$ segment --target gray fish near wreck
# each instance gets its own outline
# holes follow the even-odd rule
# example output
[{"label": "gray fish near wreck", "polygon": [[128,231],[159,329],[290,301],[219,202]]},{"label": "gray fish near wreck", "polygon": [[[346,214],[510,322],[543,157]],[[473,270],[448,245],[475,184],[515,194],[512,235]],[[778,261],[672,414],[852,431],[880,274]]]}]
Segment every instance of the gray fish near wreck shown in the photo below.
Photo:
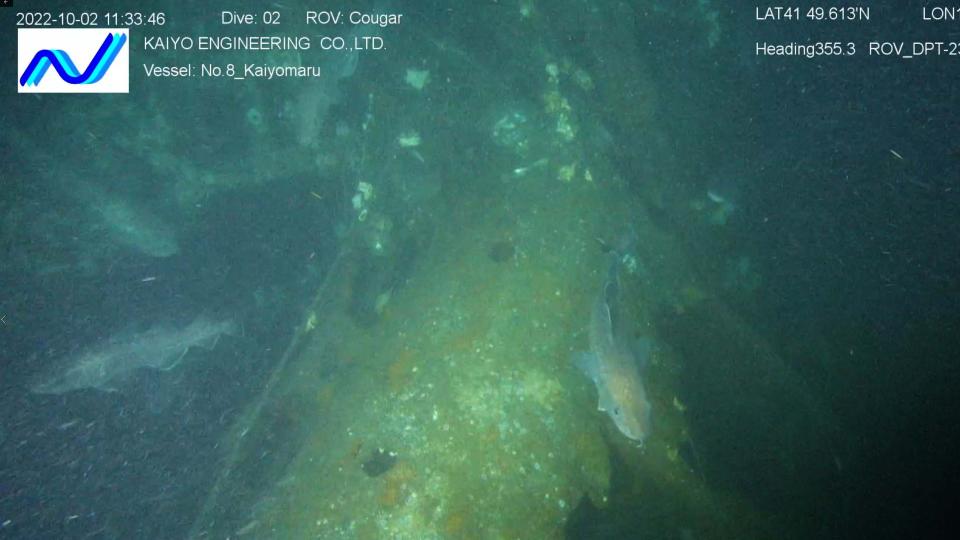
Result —
[{"label": "gray fish near wreck", "polygon": [[109,392],[118,391],[121,384],[138,369],[144,368],[166,371],[172,369],[178,365],[191,347],[202,347],[212,349],[222,334],[236,334],[236,324],[231,320],[218,321],[201,316],[185,327],[177,328],[166,325],[155,325],[143,332],[116,335],[99,342],[76,357],[67,359],[67,363],[56,373],[30,388],[32,392],[42,394],[59,394],[85,388],[92,388]]},{"label": "gray fish near wreck", "polygon": [[652,342],[646,338],[641,339],[635,346],[628,343],[625,321],[618,311],[619,287],[618,268],[621,260],[615,252],[610,254],[611,264],[601,286],[601,290],[592,307],[588,330],[590,350],[575,355],[575,364],[595,383],[598,394],[598,410],[607,412],[619,430],[629,439],[642,443],[649,436],[651,429],[651,406],[648,400],[640,371],[641,365],[649,358]]}]

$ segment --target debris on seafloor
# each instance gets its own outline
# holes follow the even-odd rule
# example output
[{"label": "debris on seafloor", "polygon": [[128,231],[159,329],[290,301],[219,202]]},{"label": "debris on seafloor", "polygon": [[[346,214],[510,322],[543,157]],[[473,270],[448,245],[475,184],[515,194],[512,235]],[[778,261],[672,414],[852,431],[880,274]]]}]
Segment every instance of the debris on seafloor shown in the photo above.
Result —
[{"label": "debris on seafloor", "polygon": [[397,460],[397,453],[381,448],[376,448],[370,455],[361,465],[362,470],[370,477],[377,477],[389,471],[395,464]]}]

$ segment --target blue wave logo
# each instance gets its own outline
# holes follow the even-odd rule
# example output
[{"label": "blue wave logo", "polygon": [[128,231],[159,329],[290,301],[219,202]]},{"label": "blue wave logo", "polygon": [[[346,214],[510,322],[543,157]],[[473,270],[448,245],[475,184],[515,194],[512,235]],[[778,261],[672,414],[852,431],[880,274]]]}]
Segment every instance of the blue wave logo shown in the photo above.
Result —
[{"label": "blue wave logo", "polygon": [[126,42],[127,36],[121,33],[113,33],[108,35],[82,74],[65,51],[58,49],[51,50],[45,49],[38,51],[22,74],[19,80],[21,86],[37,86],[50,67],[54,67],[62,80],[70,84],[92,84],[101,80]]}]

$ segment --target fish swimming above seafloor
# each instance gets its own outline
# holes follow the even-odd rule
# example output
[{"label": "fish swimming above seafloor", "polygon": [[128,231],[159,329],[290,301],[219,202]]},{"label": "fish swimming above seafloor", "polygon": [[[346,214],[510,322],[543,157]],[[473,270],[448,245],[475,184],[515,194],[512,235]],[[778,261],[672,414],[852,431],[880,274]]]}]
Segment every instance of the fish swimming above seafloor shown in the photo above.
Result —
[{"label": "fish swimming above seafloor", "polygon": [[650,354],[651,344],[649,339],[644,338],[635,346],[629,343],[624,319],[619,309],[620,282],[618,272],[620,257],[615,251],[607,255],[611,261],[609,269],[603,280],[599,294],[592,307],[588,330],[590,350],[576,355],[575,360],[578,367],[595,383],[598,394],[598,408],[610,416],[619,430],[628,438],[641,443],[649,436],[651,429],[651,406],[647,397],[640,370]]},{"label": "fish swimming above seafloor", "polygon": [[67,365],[56,373],[30,388],[32,392],[43,394],[58,394],[86,388],[91,388],[109,392],[117,391],[140,368],[168,371],[178,366],[192,346],[213,349],[222,334],[236,334],[236,324],[231,320],[213,320],[202,315],[187,326],[180,328],[159,324],[141,332],[112,336],[94,345],[73,358],[67,359]]}]

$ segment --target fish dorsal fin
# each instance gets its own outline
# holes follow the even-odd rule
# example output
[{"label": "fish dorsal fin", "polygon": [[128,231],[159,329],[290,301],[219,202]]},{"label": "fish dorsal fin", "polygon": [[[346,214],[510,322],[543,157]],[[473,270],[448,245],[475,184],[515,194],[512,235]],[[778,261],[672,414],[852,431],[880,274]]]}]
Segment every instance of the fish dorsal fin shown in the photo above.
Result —
[{"label": "fish dorsal fin", "polygon": [[621,312],[618,298],[619,292],[619,286],[614,283],[608,283],[604,290],[603,314],[610,330],[615,334],[622,331],[621,324]]},{"label": "fish dorsal fin", "polygon": [[620,292],[620,285],[618,268],[619,260],[616,256],[613,256],[606,276],[602,285],[601,294],[602,301],[608,321],[611,325],[610,328],[616,328],[615,324],[618,318],[617,307],[619,302]]},{"label": "fish dorsal fin", "polygon": [[610,304],[604,303],[600,306],[601,312],[601,316],[603,317],[606,328],[611,329],[613,328],[613,314],[610,308]]}]

